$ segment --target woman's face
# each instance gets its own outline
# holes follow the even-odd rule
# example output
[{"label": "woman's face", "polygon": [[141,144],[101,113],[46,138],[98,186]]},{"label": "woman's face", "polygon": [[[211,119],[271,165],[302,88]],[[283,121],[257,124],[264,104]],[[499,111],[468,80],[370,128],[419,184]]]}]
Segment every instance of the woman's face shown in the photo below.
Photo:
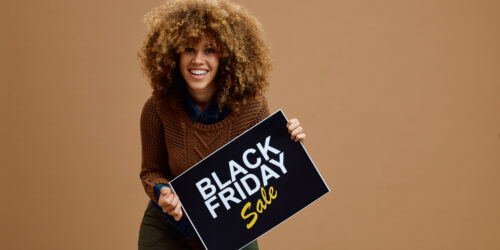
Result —
[{"label": "woman's face", "polygon": [[209,93],[214,94],[216,89],[215,78],[219,64],[219,58],[217,53],[213,48],[209,47],[207,36],[203,35],[200,40],[195,46],[194,48],[186,48],[185,51],[180,54],[179,64],[181,73],[187,84],[188,91],[193,97],[197,95]]}]

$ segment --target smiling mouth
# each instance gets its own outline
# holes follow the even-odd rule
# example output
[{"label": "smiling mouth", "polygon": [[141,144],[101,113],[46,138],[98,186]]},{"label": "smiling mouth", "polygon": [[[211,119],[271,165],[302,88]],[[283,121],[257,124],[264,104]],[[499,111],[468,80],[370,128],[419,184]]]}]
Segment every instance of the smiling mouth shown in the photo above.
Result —
[{"label": "smiling mouth", "polygon": [[197,70],[189,70],[190,73],[194,75],[204,75],[208,73],[210,71],[206,70],[201,70],[195,69]]}]

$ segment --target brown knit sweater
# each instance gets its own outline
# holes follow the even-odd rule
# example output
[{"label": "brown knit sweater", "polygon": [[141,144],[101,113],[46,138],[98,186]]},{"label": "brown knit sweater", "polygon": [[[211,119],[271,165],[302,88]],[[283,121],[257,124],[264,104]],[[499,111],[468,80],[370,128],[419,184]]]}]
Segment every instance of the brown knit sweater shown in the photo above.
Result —
[{"label": "brown knit sweater", "polygon": [[269,112],[267,102],[263,96],[259,96],[254,100],[242,106],[239,112],[233,112],[220,122],[210,125],[206,125],[192,121],[181,104],[177,101],[163,101],[153,96],[145,102],[141,117],[142,165],[140,176],[142,183],[147,194],[151,199],[157,202],[154,191],[155,185],[160,183],[168,184],[169,180],[177,176],[205,157],[268,116]]}]

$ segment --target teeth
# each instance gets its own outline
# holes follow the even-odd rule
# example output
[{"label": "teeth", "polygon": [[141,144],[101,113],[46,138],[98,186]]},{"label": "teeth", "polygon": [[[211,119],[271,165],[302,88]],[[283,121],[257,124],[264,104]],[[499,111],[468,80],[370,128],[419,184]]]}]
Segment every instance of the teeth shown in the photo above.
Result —
[{"label": "teeth", "polygon": [[206,70],[188,70],[193,74],[198,75],[202,75],[208,73],[208,71]]}]

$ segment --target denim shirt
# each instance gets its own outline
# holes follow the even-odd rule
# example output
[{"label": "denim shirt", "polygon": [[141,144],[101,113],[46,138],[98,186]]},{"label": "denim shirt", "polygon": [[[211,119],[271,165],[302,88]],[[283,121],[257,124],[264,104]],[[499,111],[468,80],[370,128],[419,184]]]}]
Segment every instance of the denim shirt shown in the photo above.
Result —
[{"label": "denim shirt", "polygon": [[208,107],[204,111],[200,111],[196,106],[192,98],[189,94],[187,94],[184,102],[185,110],[193,122],[199,122],[203,124],[208,125],[216,123],[222,120],[226,117],[231,113],[231,109],[227,108],[228,107],[223,107],[221,112],[219,112],[216,97],[212,98],[212,99]]},{"label": "denim shirt", "polygon": [[[190,95],[186,93],[184,104],[184,108],[186,112],[192,120],[194,122],[198,122],[207,125],[214,124],[221,121],[225,118],[230,114],[232,110],[230,108],[224,107],[219,112],[216,97],[212,98],[212,99],[209,105],[205,110],[201,111],[198,109]],[[195,231],[188,219],[186,217],[182,217],[179,221],[175,221],[173,217],[163,212],[161,207],[157,204],[155,202],[151,201],[154,207],[156,207],[166,219],[167,219],[188,238],[192,237],[195,233]],[[167,184],[157,184],[154,188],[156,198],[158,199],[161,193],[161,188],[170,186]]]}]

